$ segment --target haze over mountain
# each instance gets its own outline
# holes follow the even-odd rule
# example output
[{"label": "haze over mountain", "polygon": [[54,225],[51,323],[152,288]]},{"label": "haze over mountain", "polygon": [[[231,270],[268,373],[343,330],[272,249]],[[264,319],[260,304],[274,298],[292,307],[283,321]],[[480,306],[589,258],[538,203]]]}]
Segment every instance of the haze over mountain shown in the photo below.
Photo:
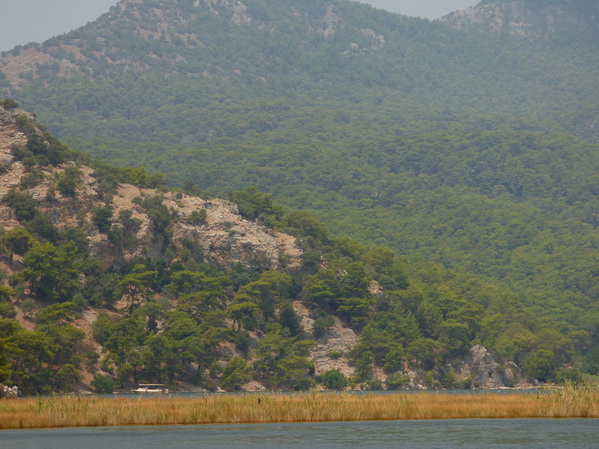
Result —
[{"label": "haze over mountain", "polygon": [[[118,0],[55,0],[51,2],[40,0],[22,0],[16,4],[11,4],[3,9],[4,24],[0,31],[0,51],[7,51],[18,45],[23,45],[30,42],[40,42],[53,36],[65,33],[93,20],[116,4]],[[452,11],[463,9],[476,4],[476,0],[405,0],[401,1],[391,0],[374,0],[366,3],[378,8],[407,15],[436,19]],[[26,28],[21,25],[25,22],[29,23]]]},{"label": "haze over mountain", "polygon": [[536,39],[549,39],[555,35],[575,36],[594,43],[599,43],[599,30],[597,19],[599,12],[599,4],[592,0],[540,1],[536,0],[520,1],[506,0],[483,0],[476,7],[448,14],[443,20],[459,28],[463,28],[504,32]]},{"label": "haze over mountain", "polygon": [[[518,345],[539,348],[540,341],[558,340],[580,330],[585,335],[578,354],[595,363],[598,332],[599,201],[598,149],[599,73],[596,3],[583,0],[482,2],[478,7],[436,23],[397,15],[353,2],[332,1],[127,0],[83,28],[40,44],[16,49],[0,59],[3,88],[72,146],[121,165],[143,165],[162,172],[173,186],[190,179],[214,195],[255,185],[287,207],[309,209],[338,235],[349,234],[368,245],[388,245],[416,266],[425,259],[485,282],[496,282],[513,296],[493,310],[504,314],[508,303],[526,307],[526,324],[503,321],[486,336],[496,348],[512,355]],[[421,309],[421,319],[435,321],[437,315]],[[435,285],[441,274],[422,284]]]}]

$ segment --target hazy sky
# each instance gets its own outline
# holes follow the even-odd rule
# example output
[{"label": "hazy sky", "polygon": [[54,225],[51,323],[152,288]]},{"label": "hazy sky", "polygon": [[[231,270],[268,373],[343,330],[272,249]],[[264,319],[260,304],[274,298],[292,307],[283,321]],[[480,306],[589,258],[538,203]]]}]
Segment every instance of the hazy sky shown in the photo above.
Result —
[{"label": "hazy sky", "polygon": [[[108,11],[110,7],[118,2],[118,0],[0,0],[0,51],[10,50],[17,45],[22,45],[31,42],[42,42],[51,37],[62,34],[79,27],[95,19],[103,13]],[[418,16],[433,19],[438,18],[452,11],[466,8],[477,4],[479,0],[361,0],[365,3],[369,3],[375,7],[412,16]]]}]

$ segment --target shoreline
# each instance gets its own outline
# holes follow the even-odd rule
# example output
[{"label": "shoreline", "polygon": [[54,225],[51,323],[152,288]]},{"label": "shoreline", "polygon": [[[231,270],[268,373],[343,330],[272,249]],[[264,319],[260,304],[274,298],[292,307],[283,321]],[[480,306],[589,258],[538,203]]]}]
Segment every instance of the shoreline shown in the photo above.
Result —
[{"label": "shoreline", "polygon": [[190,398],[161,396],[155,397],[105,398],[94,396],[69,396],[49,398],[33,398],[0,401],[0,430],[44,428],[150,426],[214,424],[246,424],[367,421],[536,418],[599,418],[599,390],[584,388],[567,388],[540,394],[505,394],[463,395],[414,393],[353,395],[344,393],[309,393],[294,395],[278,394],[227,396],[216,395]]}]

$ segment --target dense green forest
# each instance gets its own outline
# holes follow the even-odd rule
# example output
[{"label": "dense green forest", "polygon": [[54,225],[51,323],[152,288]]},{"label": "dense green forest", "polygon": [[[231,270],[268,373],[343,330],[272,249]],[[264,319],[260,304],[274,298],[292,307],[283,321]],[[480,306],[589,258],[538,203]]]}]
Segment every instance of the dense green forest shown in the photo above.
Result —
[{"label": "dense green forest", "polygon": [[[271,196],[253,188],[229,193],[243,215],[295,236],[304,252],[300,269],[256,272],[238,265],[228,269],[205,262],[206,253],[188,243],[177,247],[169,236],[181,217],[163,206],[161,196],[141,197],[137,204],[151,219],[154,238],[164,242],[161,254],[136,258],[120,268],[102,269],[103,261],[91,255],[89,233],[97,229],[117,251],[141,245],[134,236],[141,223],[128,210],[112,216],[113,195],[120,182],[163,189],[161,177],[134,169],[121,169],[100,163],[94,165],[98,199],[90,201],[90,193],[81,190],[79,165],[69,166],[57,175],[42,202],[27,193],[48,178],[43,170],[69,161],[90,162],[87,156],[74,152],[44,131],[40,135],[25,117],[16,121],[28,137],[28,146],[13,148],[14,157],[29,166],[19,188],[4,195],[1,203],[10,207],[21,226],[8,230],[0,229],[1,261],[16,269],[9,277],[4,272],[0,289],[0,381],[17,383],[26,393],[69,391],[82,377],[81,370],[102,371],[93,378],[96,391],[105,392],[137,382],[152,381],[175,385],[182,381],[212,389],[236,390],[253,378],[269,388],[303,390],[321,384],[328,388],[380,388],[383,384],[373,375],[376,368],[384,370],[386,388],[400,388],[408,383],[406,363],[428,387],[471,387],[473,379],[459,379],[450,363],[466,355],[473,344],[485,344],[502,360],[513,360],[522,367],[522,375],[547,381],[579,380],[581,373],[597,371],[596,303],[577,303],[571,297],[559,305],[522,302],[517,294],[495,282],[399,255],[384,247],[366,246],[346,237],[333,237],[326,226],[307,211],[286,211],[272,202]],[[360,341],[347,356],[355,369],[355,375],[348,379],[335,369],[316,377],[308,352],[332,324],[335,316],[360,335]],[[92,207],[92,222],[77,228],[53,222],[49,211],[58,208]],[[100,312],[93,325],[93,337],[102,347],[101,354],[85,340],[85,333],[72,323],[92,308]],[[309,308],[314,327],[308,334],[293,306],[294,300]],[[28,331],[15,321],[16,308],[35,321],[35,330]],[[233,344],[236,352],[223,359],[222,342]],[[185,182],[185,191],[205,195],[193,183]],[[200,225],[204,218],[198,213],[189,218]]]},{"label": "dense green forest", "polygon": [[[126,364],[121,379],[174,379],[184,375],[191,349],[178,349],[187,359],[130,364],[123,348],[162,347],[161,338],[186,339],[202,348],[209,368],[211,342],[198,343],[201,335],[243,340],[243,330],[261,329],[274,347],[296,348],[297,373],[308,373],[304,380],[284,385],[300,389],[314,381],[303,358],[309,345],[293,326],[272,327],[272,311],[254,309],[258,299],[240,300],[260,288],[251,282],[284,285],[270,295],[281,312],[289,299],[308,301],[318,312],[335,314],[363,335],[353,355],[359,374],[353,382],[368,382],[374,365],[401,379],[400,363],[421,354],[418,367],[440,382],[453,379],[442,367],[471,344],[483,343],[504,359],[514,359],[530,375],[553,380],[558,366],[577,366],[590,373],[599,369],[599,229],[599,149],[594,128],[599,100],[599,63],[596,42],[565,33],[542,42],[501,34],[460,31],[442,23],[402,17],[353,2],[246,1],[242,18],[223,6],[213,12],[190,1],[160,2],[124,2],[83,28],[32,47],[18,48],[3,56],[1,62],[33,49],[57,59],[19,74],[24,88],[16,90],[7,76],[0,81],[27,109],[34,110],[51,131],[71,146],[120,166],[144,165],[163,174],[170,187],[194,183],[210,194],[236,199],[267,191],[282,208],[270,206],[249,215],[275,227],[299,234],[308,253],[327,263],[318,270],[307,255],[302,276],[276,274],[277,281],[249,273],[223,273],[212,267],[172,267],[164,260],[165,279],[152,284],[151,292],[166,291],[178,300],[192,292],[175,289],[172,278],[181,270],[208,277],[206,295],[221,291],[219,303],[191,318],[199,328],[189,337],[157,331],[148,322],[175,319],[172,310],[136,311],[122,321],[99,320],[98,338],[105,346],[119,325],[137,329],[137,340],[124,344],[111,355],[116,371]],[[248,367],[236,359],[226,375],[275,375],[276,369]],[[158,271],[150,259],[114,275],[113,286],[126,276]],[[313,235],[287,218],[296,209],[310,210]],[[239,324],[224,332],[218,313],[239,313]],[[371,296],[364,287],[373,279],[388,286],[380,297]],[[556,2],[578,8],[595,7],[588,2]],[[64,61],[76,68],[72,78],[64,78]],[[215,367],[212,380],[224,377]]]}]

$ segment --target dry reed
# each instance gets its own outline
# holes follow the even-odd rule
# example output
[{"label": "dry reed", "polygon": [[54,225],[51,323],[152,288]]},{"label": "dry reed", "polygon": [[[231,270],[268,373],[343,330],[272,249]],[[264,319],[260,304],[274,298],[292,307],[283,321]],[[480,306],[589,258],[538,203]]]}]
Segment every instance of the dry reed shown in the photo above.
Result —
[{"label": "dry reed", "polygon": [[264,423],[432,419],[497,418],[599,418],[599,391],[586,388],[568,388],[540,394],[485,394],[457,395],[424,393],[379,395],[375,394],[339,394],[313,393],[298,395],[278,395],[210,396],[195,398],[173,397],[106,398],[94,397],[66,397],[8,400],[0,401],[0,429],[97,426],[168,425],[231,423]]}]

